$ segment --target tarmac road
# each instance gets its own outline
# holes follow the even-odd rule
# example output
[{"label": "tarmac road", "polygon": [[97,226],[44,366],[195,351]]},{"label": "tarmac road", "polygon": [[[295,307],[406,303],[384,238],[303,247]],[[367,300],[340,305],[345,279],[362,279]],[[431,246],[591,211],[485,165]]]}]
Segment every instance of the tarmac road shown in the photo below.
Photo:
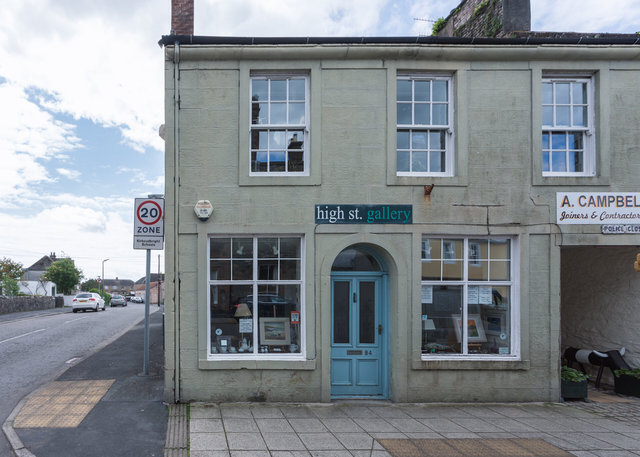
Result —
[{"label": "tarmac road", "polygon": [[[122,333],[144,317],[144,304],[114,309],[109,308],[103,312],[90,312],[73,314],[69,308],[37,312],[19,313],[0,316],[0,422],[4,422],[11,412],[24,397],[48,382],[53,380],[65,370]],[[0,434],[0,457],[12,456],[10,446],[4,434]]]}]

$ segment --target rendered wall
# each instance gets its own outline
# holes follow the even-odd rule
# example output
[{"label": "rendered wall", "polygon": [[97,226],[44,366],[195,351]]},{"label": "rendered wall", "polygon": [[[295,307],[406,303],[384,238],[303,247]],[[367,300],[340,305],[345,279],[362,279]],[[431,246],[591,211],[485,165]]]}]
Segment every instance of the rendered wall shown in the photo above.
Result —
[{"label": "rendered wall", "polygon": [[[631,84],[638,71],[624,70],[611,77],[607,64],[590,62],[468,61],[311,58],[316,51],[297,51],[307,59],[276,59],[266,50],[262,61],[212,60],[191,57],[180,64],[179,111],[173,104],[173,62],[167,61],[167,212],[167,287],[165,304],[167,313],[166,398],[171,398],[173,386],[179,383],[179,400],[250,401],[330,401],[330,266],[341,249],[353,243],[369,243],[388,259],[391,291],[390,300],[391,399],[395,401],[547,401],[559,398],[560,296],[567,284],[564,275],[560,283],[560,248],[564,243],[605,244],[597,226],[555,226],[555,192],[591,181],[570,179],[533,185],[534,137],[540,133],[535,121],[537,77],[548,67],[596,68],[607,73],[607,89],[632,118],[632,103],[640,94]],[[306,237],[305,288],[307,361],[207,361],[207,237],[211,234],[291,233]],[[517,237],[519,269],[518,290],[521,356],[519,361],[452,361],[422,360],[420,353],[420,241],[422,234],[473,236],[499,235]],[[252,183],[241,164],[248,138],[248,93],[246,86],[250,67],[264,69],[311,68],[311,155],[322,157],[308,182],[294,186],[282,178]],[[456,173],[454,177],[396,179],[388,164],[395,150],[395,75],[398,70],[449,70],[455,73]],[[414,205],[414,223],[409,227],[315,226],[312,207],[321,203],[381,203]],[[617,147],[601,152],[636,164],[632,151],[639,142],[637,126],[630,126],[631,137],[618,135],[611,140]],[[609,190],[623,189],[634,182],[627,168],[614,166]],[[200,198],[212,201],[215,210],[210,220],[202,223],[194,217],[193,206]],[[179,188],[173,186],[175,119],[178,123]],[[608,109],[600,110],[599,132],[606,132]],[[429,197],[424,195],[424,185],[436,183]],[[624,236],[625,243],[639,243],[638,236]],[[178,214],[174,210],[174,196],[178,193]],[[614,114],[622,124],[628,123],[621,115]],[[603,190],[600,176],[594,180]]]}]

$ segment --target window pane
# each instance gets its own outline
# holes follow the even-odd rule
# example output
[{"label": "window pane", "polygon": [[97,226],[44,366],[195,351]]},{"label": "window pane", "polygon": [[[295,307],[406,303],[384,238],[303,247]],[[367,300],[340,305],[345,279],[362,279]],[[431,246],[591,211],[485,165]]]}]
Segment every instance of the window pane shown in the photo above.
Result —
[{"label": "window pane", "polygon": [[267,131],[263,131],[253,130],[251,133],[251,139],[252,143],[251,148],[254,149],[265,149],[269,146],[267,141],[268,135]]},{"label": "window pane", "polygon": [[210,258],[230,258],[231,246],[231,238],[212,238],[210,242]]},{"label": "window pane", "polygon": [[422,354],[437,354],[446,355],[454,353],[461,353],[462,334],[459,326],[457,331],[455,327],[461,325],[462,307],[462,286],[423,286],[422,297],[422,313],[421,317],[422,329]]},{"label": "window pane", "polygon": [[397,123],[400,125],[412,125],[412,105],[405,103],[398,103],[397,108]]},{"label": "window pane", "polygon": [[269,155],[269,171],[274,172],[280,172],[285,171],[285,151],[271,151]]},{"label": "window pane", "polygon": [[545,149],[549,149],[549,133],[545,132],[543,132],[542,137],[542,148]]},{"label": "window pane", "polygon": [[587,108],[585,107],[574,107],[573,110],[573,126],[586,126],[587,112]]},{"label": "window pane", "polygon": [[409,132],[407,131],[398,131],[397,134],[397,148],[400,149],[409,149]]},{"label": "window pane", "polygon": [[231,279],[230,268],[230,260],[210,260],[210,280],[227,280]]},{"label": "window pane", "polygon": [[555,83],[556,97],[556,101],[555,99],[556,104],[570,104],[570,83]]},{"label": "window pane", "polygon": [[552,126],[554,125],[553,120],[553,107],[551,106],[544,106],[542,109],[542,124],[546,126]]},{"label": "window pane", "polygon": [[276,280],[280,279],[278,276],[278,259],[269,259],[267,260],[258,260],[258,280]]},{"label": "window pane", "polygon": [[260,152],[256,152],[252,153],[252,171],[257,172],[264,172],[268,171],[268,156],[266,151],[262,151]]},{"label": "window pane", "polygon": [[301,243],[299,238],[284,238],[280,238],[280,258],[290,258],[297,259],[301,258]]},{"label": "window pane", "polygon": [[288,151],[288,163],[287,168],[289,172],[300,172],[304,171],[304,162],[303,153],[300,151]]},{"label": "window pane", "polygon": [[552,170],[550,171],[557,172],[562,172],[567,171],[566,164],[566,155],[565,151],[552,151]]},{"label": "window pane", "polygon": [[509,260],[511,257],[511,244],[510,240],[506,239],[501,239],[495,238],[490,240],[490,260]]},{"label": "window pane", "polygon": [[445,172],[445,151],[435,152],[430,152],[430,157],[429,172]]},{"label": "window pane", "polygon": [[426,125],[430,124],[429,104],[420,103],[422,104],[414,104],[414,124]]},{"label": "window pane", "polygon": [[441,260],[436,260],[422,261],[421,270],[421,274],[422,280],[441,280]]},{"label": "window pane", "polygon": [[558,150],[559,149],[566,149],[566,137],[564,133],[556,133],[552,134],[552,149]]},{"label": "window pane", "polygon": [[265,103],[252,104],[252,124],[268,124],[268,105],[269,104]]},{"label": "window pane", "polygon": [[247,258],[251,259],[253,256],[253,238],[232,238],[232,257],[237,259],[238,258]]},{"label": "window pane", "polygon": [[256,101],[258,100],[262,101],[266,101],[268,97],[267,98],[268,90],[268,81],[264,79],[253,79],[252,82],[252,101]]},{"label": "window pane", "polygon": [[270,106],[270,117],[269,124],[286,124],[286,103],[272,103]]},{"label": "window pane", "polygon": [[288,124],[305,124],[305,103],[290,103],[289,106],[289,119]]},{"label": "window pane", "polygon": [[426,149],[427,147],[427,132],[421,131],[413,131],[412,134],[412,149]]},{"label": "window pane", "polygon": [[279,253],[278,246],[278,238],[258,238],[258,258],[277,258]]},{"label": "window pane", "polygon": [[300,324],[291,321],[292,312],[300,313],[300,287],[296,285],[263,285],[258,287],[258,316],[260,353],[300,353]]},{"label": "window pane", "polygon": [[[210,290],[210,311],[211,325],[210,330],[211,354],[226,354],[253,353],[253,332],[240,332],[240,319],[252,319],[248,322],[244,320],[242,331],[253,327],[251,304],[246,302],[246,297],[251,294],[252,286],[248,285],[211,285]],[[240,303],[245,303],[246,307],[240,307]]]},{"label": "window pane", "polygon": [[543,152],[542,163],[542,167],[543,171],[550,171],[549,158],[549,153],[546,151]]},{"label": "window pane", "polygon": [[490,261],[490,280],[495,281],[506,281],[510,280],[510,261]]},{"label": "window pane", "polygon": [[[439,238],[423,238],[422,242],[423,258],[438,259],[442,259],[442,240]],[[425,255],[429,257],[424,257]]]},{"label": "window pane", "polygon": [[375,343],[376,322],[375,317],[375,282],[369,281],[360,281],[359,286],[359,343],[364,344],[371,344]]},{"label": "window pane", "polygon": [[412,155],[412,172],[424,172],[428,171],[427,166],[427,151],[414,151]]},{"label": "window pane", "polygon": [[269,149],[283,149],[285,146],[285,139],[286,135],[284,131],[269,131]]},{"label": "window pane", "polygon": [[447,86],[447,81],[443,80],[433,80],[433,88],[432,101],[448,101]]},{"label": "window pane", "polygon": [[566,106],[556,106],[556,126],[570,126],[570,107]]},{"label": "window pane", "polygon": [[542,103],[545,104],[552,104],[553,102],[553,88],[551,83],[543,83],[542,86]]},{"label": "window pane", "polygon": [[447,104],[433,104],[432,107],[433,112],[432,125],[448,125],[447,112]]},{"label": "window pane", "polygon": [[587,104],[586,87],[586,83],[572,83],[573,104]]},{"label": "window pane", "polygon": [[412,82],[409,80],[397,80],[397,101],[412,101]]},{"label": "window pane", "polygon": [[398,151],[397,154],[397,171],[402,172],[409,172],[410,170],[410,152],[408,151]]},{"label": "window pane", "polygon": [[289,100],[305,100],[305,79],[291,79],[289,83]]},{"label": "window pane", "polygon": [[463,259],[463,240],[449,240],[445,239],[443,242],[443,260]]},{"label": "window pane", "polygon": [[280,260],[280,280],[300,280],[300,260]]},{"label": "window pane", "polygon": [[270,97],[271,101],[281,101],[286,100],[286,92],[287,88],[286,86],[287,80],[271,80],[271,85],[270,89],[271,89]]},{"label": "window pane", "polygon": [[429,148],[433,150],[434,149],[445,149],[445,131],[433,131],[429,133]]},{"label": "window pane", "polygon": [[507,286],[492,286],[492,303],[488,304],[480,305],[480,313],[474,316],[480,316],[483,332],[479,332],[475,343],[470,340],[469,352],[474,353],[507,355],[511,353],[511,330],[510,326],[511,310],[509,298],[511,289]]},{"label": "window pane", "polygon": [[430,101],[430,81],[414,81],[414,101]]},{"label": "window pane", "polygon": [[489,262],[477,260],[473,262],[469,262],[468,270],[469,280],[478,281],[485,281],[489,279]]},{"label": "window pane", "polygon": [[458,260],[454,261],[443,261],[443,273],[442,280],[461,280],[463,272],[463,260]]},{"label": "window pane", "polygon": [[575,172],[583,172],[583,160],[582,162],[583,153],[578,151],[569,151],[569,163],[570,171]]},{"label": "window pane", "polygon": [[333,343],[349,343],[350,339],[350,334],[349,330],[350,326],[350,282],[346,281],[335,281],[333,288]]},{"label": "window pane", "polygon": [[253,260],[233,260],[232,265],[232,280],[253,280]]}]

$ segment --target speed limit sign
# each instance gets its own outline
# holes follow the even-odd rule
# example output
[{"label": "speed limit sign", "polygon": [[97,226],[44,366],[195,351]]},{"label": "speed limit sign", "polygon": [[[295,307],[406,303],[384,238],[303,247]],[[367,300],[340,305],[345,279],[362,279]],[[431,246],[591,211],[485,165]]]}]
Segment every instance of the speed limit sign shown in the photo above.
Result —
[{"label": "speed limit sign", "polygon": [[164,226],[164,199],[160,198],[135,198],[134,226],[134,249],[144,249],[163,250]]}]

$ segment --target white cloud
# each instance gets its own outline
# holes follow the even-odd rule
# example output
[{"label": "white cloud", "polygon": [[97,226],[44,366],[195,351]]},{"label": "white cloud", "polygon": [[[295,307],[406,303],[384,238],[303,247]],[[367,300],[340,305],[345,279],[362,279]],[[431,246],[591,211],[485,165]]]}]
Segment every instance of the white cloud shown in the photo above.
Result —
[{"label": "white cloud", "polygon": [[532,30],[543,31],[605,32],[626,33],[636,33],[640,28],[640,10],[637,0],[612,0],[608,1],[596,0],[531,0]]},{"label": "white cloud", "polygon": [[4,82],[0,87],[0,124],[3,132],[0,136],[0,155],[2,162],[0,169],[0,207],[11,207],[18,196],[33,184],[53,181],[43,163],[66,151],[81,147],[80,140],[75,135],[74,126],[57,120],[49,113],[30,100],[24,88],[14,83]]},{"label": "white cloud", "polygon": [[81,176],[81,172],[74,170],[62,168],[57,168],[56,171],[61,175],[71,180],[77,180]]}]

